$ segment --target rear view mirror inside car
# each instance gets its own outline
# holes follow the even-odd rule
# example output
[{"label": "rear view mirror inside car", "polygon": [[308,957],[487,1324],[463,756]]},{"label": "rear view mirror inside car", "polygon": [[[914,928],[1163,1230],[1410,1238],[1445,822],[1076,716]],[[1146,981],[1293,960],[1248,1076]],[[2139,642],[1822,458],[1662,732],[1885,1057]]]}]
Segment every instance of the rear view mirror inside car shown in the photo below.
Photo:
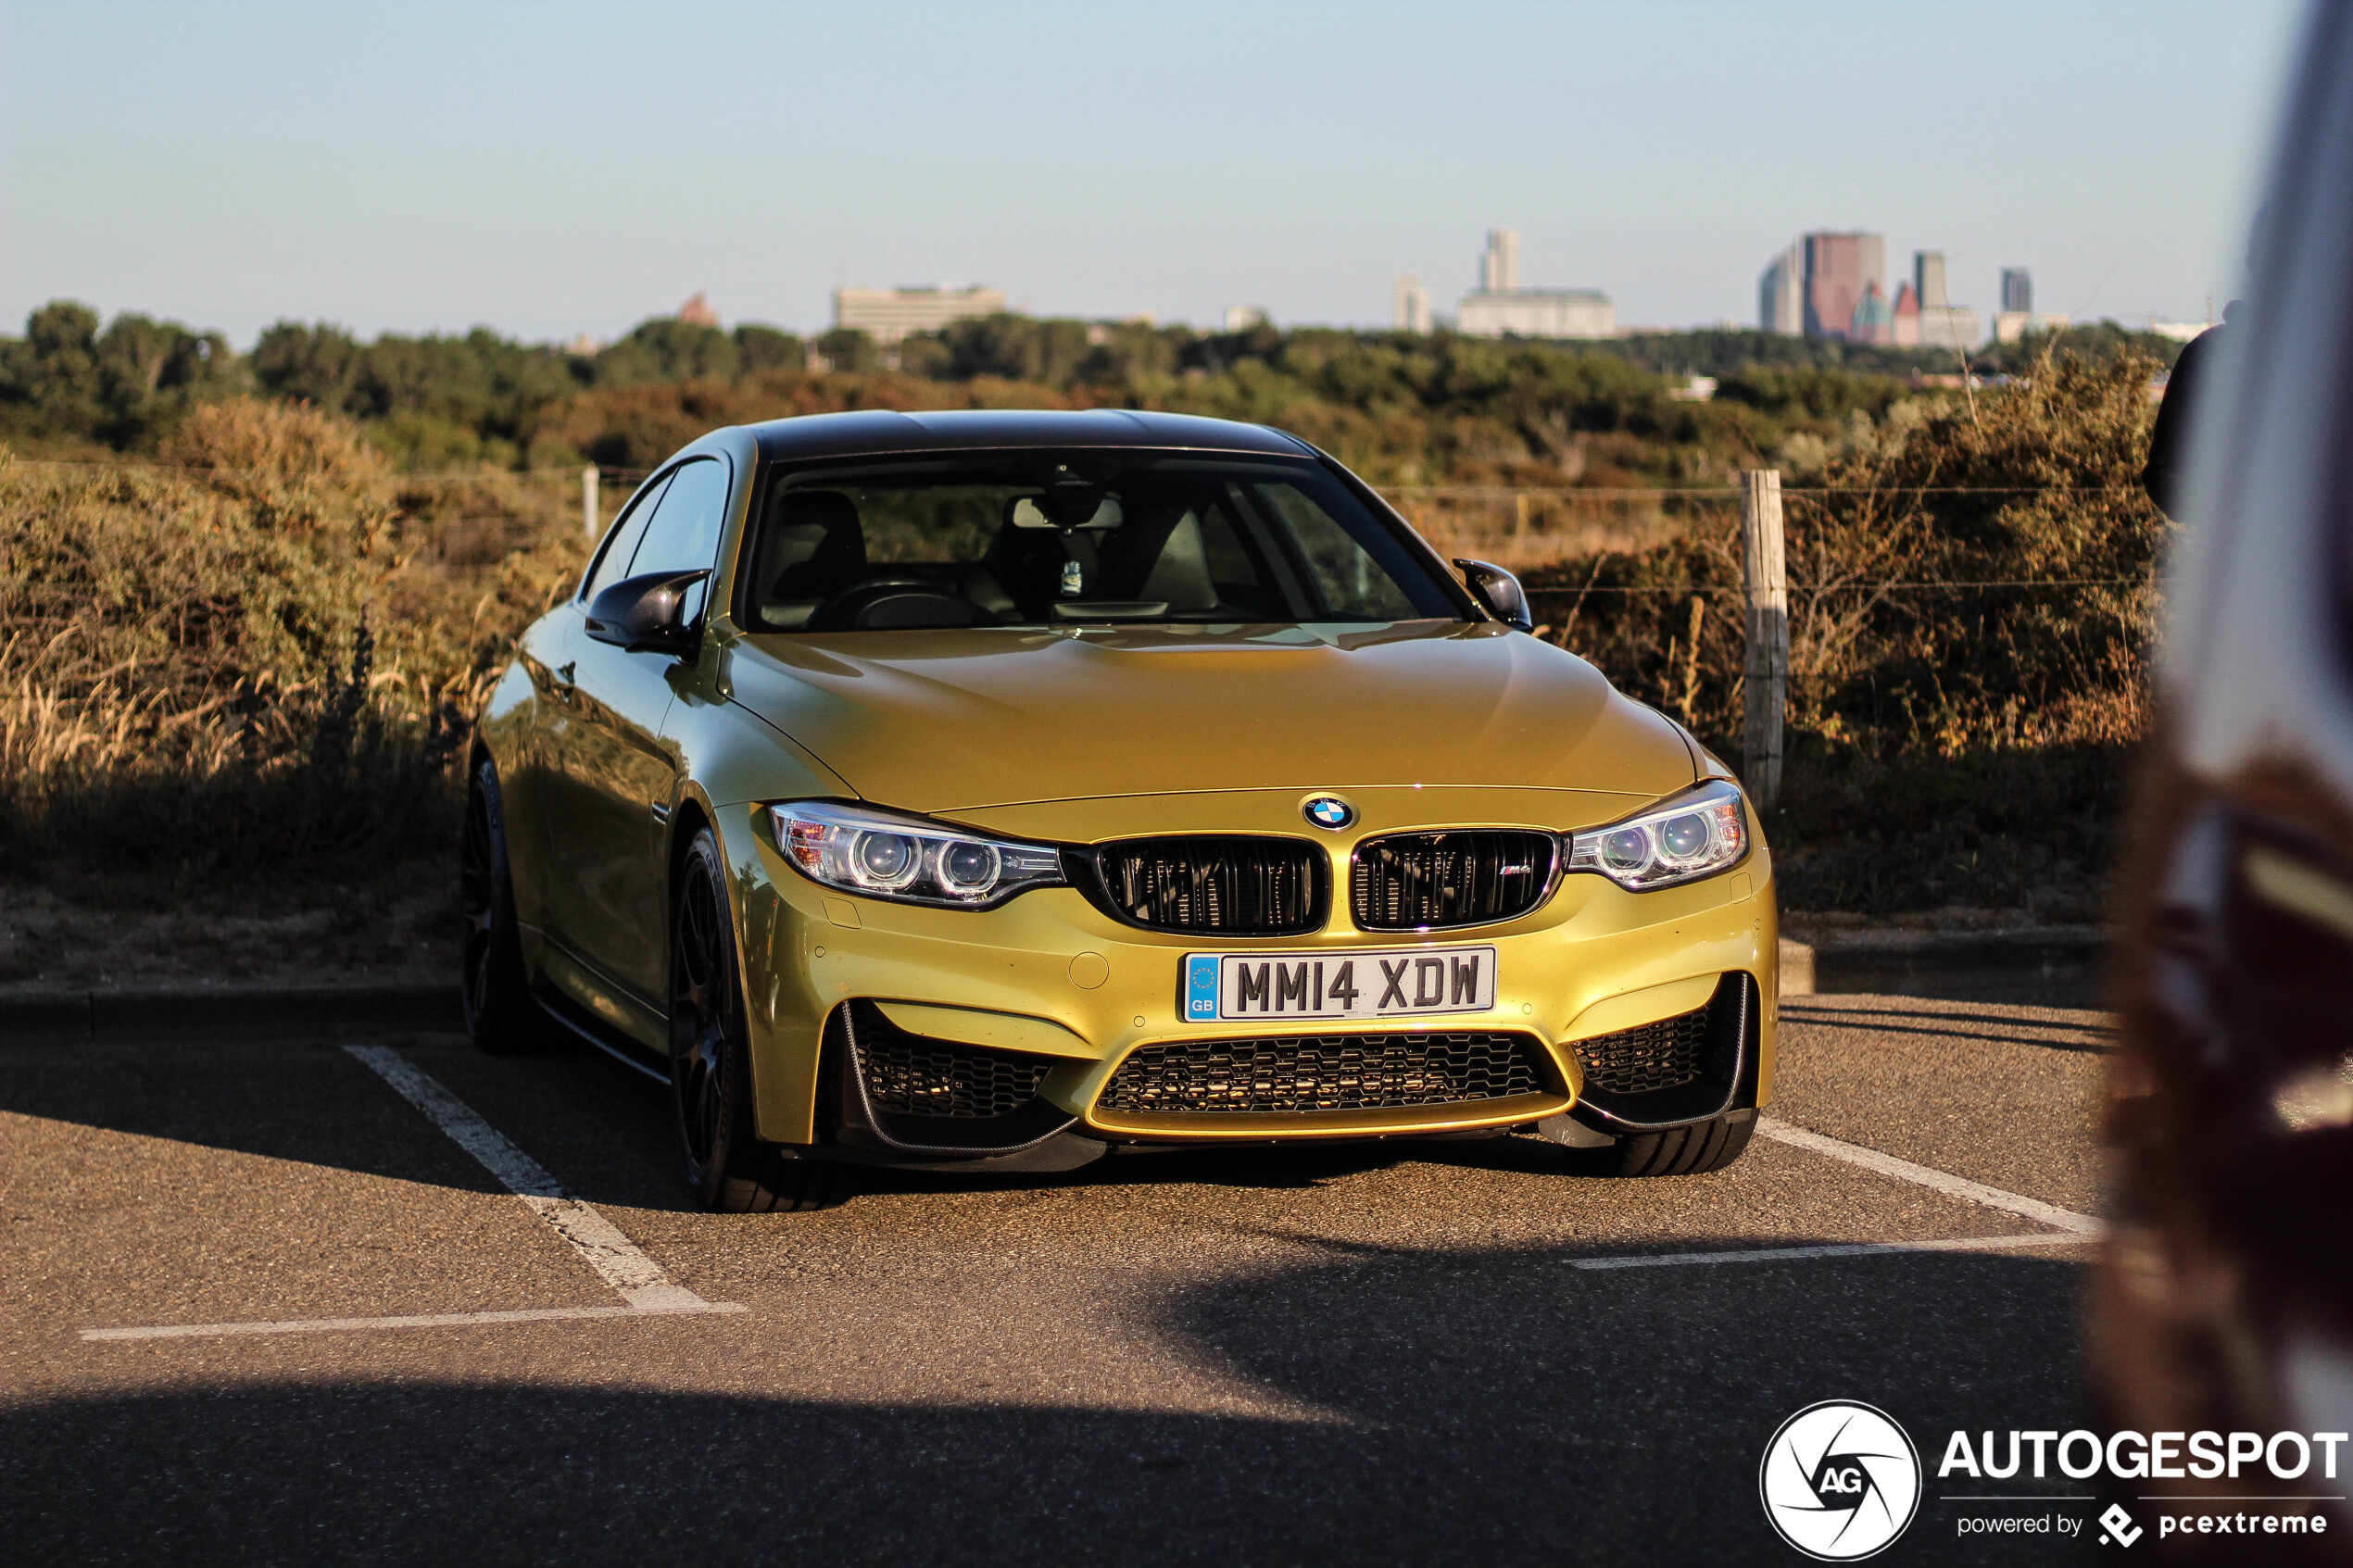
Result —
[{"label": "rear view mirror inside car", "polygon": [[[1017,496],[1007,507],[1007,519],[1013,527],[1024,529],[1053,529],[1064,526],[1048,514],[1041,503],[1043,496]],[[1105,495],[1085,521],[1067,525],[1075,529],[1089,531],[1107,531],[1120,528],[1125,519],[1117,498]]]}]

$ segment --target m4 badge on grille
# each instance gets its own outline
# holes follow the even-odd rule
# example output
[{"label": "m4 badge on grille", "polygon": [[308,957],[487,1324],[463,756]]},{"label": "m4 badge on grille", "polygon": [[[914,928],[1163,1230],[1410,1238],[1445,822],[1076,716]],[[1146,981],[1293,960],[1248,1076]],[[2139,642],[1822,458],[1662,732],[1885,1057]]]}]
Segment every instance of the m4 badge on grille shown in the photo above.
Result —
[{"label": "m4 badge on grille", "polygon": [[1487,1010],[1495,1006],[1497,948],[1482,946],[1380,950],[1355,949],[1305,953],[1189,954],[1183,961],[1182,1017],[1196,1022],[1278,1017],[1299,1019],[1369,1019]]}]

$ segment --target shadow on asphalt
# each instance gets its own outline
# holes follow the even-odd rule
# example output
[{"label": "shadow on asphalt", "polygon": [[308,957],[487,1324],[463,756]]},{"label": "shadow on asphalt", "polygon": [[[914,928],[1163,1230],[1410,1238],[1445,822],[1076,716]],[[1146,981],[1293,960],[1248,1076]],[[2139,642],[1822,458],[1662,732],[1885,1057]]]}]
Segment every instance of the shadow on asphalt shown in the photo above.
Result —
[{"label": "shadow on asphalt", "polygon": [[[84,1046],[11,1048],[0,1077],[0,1110],[475,1192],[503,1191],[485,1171],[333,1041]],[[383,1036],[552,1172],[573,1194],[592,1202],[660,1211],[690,1210],[667,1088],[585,1047],[524,1056],[485,1057],[456,1035]],[[977,1175],[851,1167],[849,1194],[991,1191],[1181,1183],[1260,1190],[1301,1189],[1411,1160],[1566,1176],[1559,1149],[1529,1135],[1123,1151],[1067,1174]],[[2003,1014],[1842,1009],[1835,995],[1789,999],[1789,1022],[1990,1040]],[[2011,1042],[2068,1052],[2100,1052],[2101,1046],[2019,1035]],[[2030,999],[2043,1006],[2070,1006],[2045,993]]]},{"label": "shadow on asphalt", "polygon": [[[2047,1258],[1962,1255],[1610,1273],[1571,1270],[1577,1251],[1336,1248],[1321,1262],[1197,1286],[1164,1298],[1139,1350],[1176,1342],[1302,1408],[1300,1419],[1012,1406],[837,1403],[511,1382],[279,1384],[57,1401],[0,1408],[0,1449],[15,1456],[0,1527],[12,1562],[606,1562],[1680,1563],[1795,1561],[1767,1533],[1755,1496],[1763,1445],[1786,1415],[1826,1397],[1869,1400],[1906,1424],[1929,1470],[1903,1561],[2065,1561],[2051,1537],[1959,1540],[1932,1471],[1951,1429],[2084,1426],[2074,1352],[2079,1269]],[[719,1370],[794,1355],[790,1322],[765,1313],[697,1327],[696,1359]],[[497,1331],[572,1336],[585,1365],[628,1357],[631,1325]]]}]

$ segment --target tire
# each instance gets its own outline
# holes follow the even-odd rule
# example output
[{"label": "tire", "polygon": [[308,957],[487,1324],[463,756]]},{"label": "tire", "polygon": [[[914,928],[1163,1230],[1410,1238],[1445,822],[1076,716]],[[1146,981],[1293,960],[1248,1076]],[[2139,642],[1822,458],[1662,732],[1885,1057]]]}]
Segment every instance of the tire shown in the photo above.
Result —
[{"label": "tire", "polygon": [[555,1033],[548,1019],[530,993],[522,956],[500,791],[495,764],[484,757],[470,777],[461,859],[459,957],[463,1014],[467,1032],[480,1050],[500,1054],[544,1049]]},{"label": "tire", "polygon": [[757,1213],[815,1210],[836,1201],[840,1173],[832,1163],[799,1158],[795,1150],[757,1138],[748,1036],[734,931],[722,858],[711,830],[698,831],[681,861],[673,901],[669,997],[671,1077],[688,1185],[703,1206],[717,1212]]},{"label": "tire", "polygon": [[1571,1169],[1582,1176],[1637,1177],[1702,1174],[1723,1170],[1737,1160],[1748,1145],[1755,1125],[1755,1111],[1743,1110],[1692,1125],[1623,1136],[1607,1148],[1566,1149]]}]

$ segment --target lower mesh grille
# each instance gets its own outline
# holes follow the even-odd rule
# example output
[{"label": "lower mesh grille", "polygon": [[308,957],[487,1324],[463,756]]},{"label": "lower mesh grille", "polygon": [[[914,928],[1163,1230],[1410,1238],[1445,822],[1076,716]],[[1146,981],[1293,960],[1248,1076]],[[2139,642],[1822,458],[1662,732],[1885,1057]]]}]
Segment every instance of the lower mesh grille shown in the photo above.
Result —
[{"label": "lower mesh grille", "polygon": [[1588,1085],[1614,1094],[1638,1094],[1682,1086],[1700,1078],[1708,1028],[1708,1010],[1705,1008],[1678,1017],[1576,1043],[1574,1047],[1584,1065]]},{"label": "lower mesh grille", "polygon": [[1019,1057],[906,1033],[893,1025],[875,1009],[861,1006],[857,1019],[856,1053],[867,1098],[876,1109],[903,1115],[940,1119],[975,1120],[1009,1115],[1030,1104],[1051,1064],[1038,1059]]},{"label": "lower mesh grille", "polygon": [[1121,916],[1139,925],[1164,931],[1240,935],[1298,935],[1323,924],[1323,884],[1328,861],[1319,846],[1293,839],[1233,835],[1205,835],[1124,841],[1103,847],[1098,855],[1105,890]]},{"label": "lower mesh grille", "polygon": [[1431,1033],[1189,1041],[1144,1046],[1122,1063],[1097,1103],[1100,1109],[1133,1112],[1282,1112],[1398,1109],[1462,1103],[1545,1092],[1533,1041],[1523,1035],[1496,1033]]},{"label": "lower mesh grille", "polygon": [[1365,843],[1356,850],[1352,877],[1353,913],[1359,929],[1402,931],[1501,922],[1525,914],[1541,901],[1552,877],[1556,847],[1551,834],[1527,831],[1480,830],[1392,835]]}]

